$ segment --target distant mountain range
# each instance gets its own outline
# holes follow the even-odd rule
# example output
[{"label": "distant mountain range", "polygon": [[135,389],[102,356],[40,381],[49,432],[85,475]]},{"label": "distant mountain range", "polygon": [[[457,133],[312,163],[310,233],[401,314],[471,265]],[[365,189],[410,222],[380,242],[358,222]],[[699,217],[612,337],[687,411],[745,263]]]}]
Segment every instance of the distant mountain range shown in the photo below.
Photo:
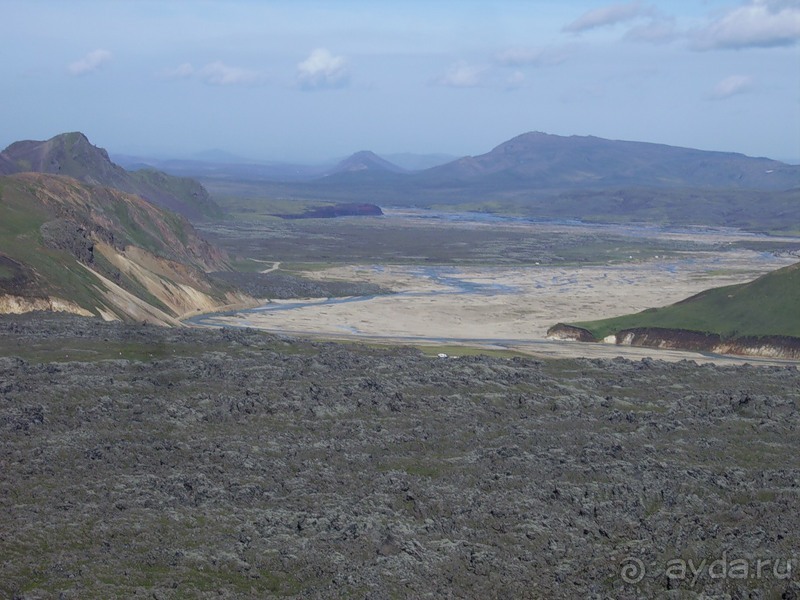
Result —
[{"label": "distant mountain range", "polygon": [[[203,160],[149,161],[165,171],[201,177],[234,178],[238,177],[289,182],[323,180],[328,184],[344,183],[357,186],[361,181],[373,186],[383,174],[390,183],[402,182],[405,187],[413,189],[466,186],[479,191],[506,192],[529,189],[544,190],[591,190],[640,187],[655,188],[741,189],[782,190],[800,187],[800,167],[765,158],[755,158],[735,153],[708,151],[643,142],[611,140],[592,136],[562,136],[530,131],[505,142],[485,154],[454,159],[445,155],[394,155],[382,157],[368,150],[358,152],[333,165],[304,165],[248,163],[235,162],[236,157],[216,150],[202,154]],[[141,165],[146,159],[119,157],[124,164]],[[340,180],[329,176],[344,172],[352,176]]]},{"label": "distant mountain range", "polygon": [[522,134],[481,155],[461,158],[423,171],[405,172],[375,160],[363,160],[363,152],[339,165],[357,164],[360,168],[340,168],[314,180],[264,183],[263,193],[288,198],[350,202],[371,202],[386,206],[442,207],[510,213],[538,218],[565,218],[607,222],[647,221],[661,224],[727,226],[759,230],[800,232],[800,166],[733,153],[705,151],[650,143],[610,140],[589,136],[559,136],[537,132]]},{"label": "distant mountain range", "polygon": [[[741,154],[698,150],[650,143],[610,140],[589,136],[575,136],[565,137],[538,132],[522,134],[501,144],[485,154],[465,157],[418,172],[409,173],[369,153],[361,152],[340,163],[335,172],[344,172],[353,175],[346,180],[349,185],[357,186],[360,179],[372,186],[379,180],[375,174],[381,174],[393,185],[402,182],[408,189],[431,190],[442,188],[468,188],[474,193],[504,193],[531,190],[593,190],[623,188],[642,188],[671,189],[678,188],[784,190],[800,186],[800,166],[790,165],[766,158],[752,158]],[[361,168],[350,168],[354,164]]]},{"label": "distant mountain range", "polygon": [[192,219],[219,218],[223,212],[212,200],[202,185],[191,179],[177,177],[149,168],[130,172],[111,161],[106,150],[93,146],[83,133],[73,132],[58,135],[46,141],[19,141],[8,146],[0,155],[0,176],[24,172],[35,172],[69,176],[84,183],[110,187],[139,196],[159,206],[172,210]]},{"label": "distant mountain range", "polygon": [[382,171],[393,172],[409,172],[420,171],[452,161],[457,157],[443,154],[420,154],[406,153],[386,155],[382,157],[370,151],[362,151],[336,162],[313,164],[299,164],[276,162],[267,162],[244,158],[218,150],[212,150],[195,154],[190,157],[169,159],[118,154],[114,158],[118,163],[129,169],[156,168],[176,176],[195,177],[212,180],[237,180],[286,182],[309,181],[340,172],[362,170],[366,172]]}]

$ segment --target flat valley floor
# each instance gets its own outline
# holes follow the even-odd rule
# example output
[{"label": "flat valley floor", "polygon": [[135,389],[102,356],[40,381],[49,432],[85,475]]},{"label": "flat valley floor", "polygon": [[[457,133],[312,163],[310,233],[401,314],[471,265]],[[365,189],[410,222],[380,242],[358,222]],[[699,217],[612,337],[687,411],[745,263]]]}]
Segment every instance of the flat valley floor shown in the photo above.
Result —
[{"label": "flat valley floor", "polygon": [[[335,223],[314,224],[310,227],[326,228],[326,240],[334,249],[337,239],[342,248],[334,255],[346,260],[348,251],[356,258],[353,239],[374,238],[385,253],[369,263],[365,255],[355,264],[314,265],[300,275],[328,282],[353,281],[376,285],[397,293],[340,299],[275,300],[258,309],[195,319],[203,325],[249,327],[275,332],[345,338],[435,344],[465,344],[512,348],[536,354],[555,356],[640,357],[648,355],[666,359],[731,360],[690,353],[546,340],[547,329],[558,322],[586,321],[631,313],[676,302],[708,288],[746,282],[764,273],[797,262],[798,239],[745,234],[732,230],[664,230],[651,227],[534,223],[511,219],[485,221],[480,214],[427,220],[418,213],[391,213],[379,221],[350,219]],[[402,252],[411,250],[416,238],[433,260],[403,261]],[[486,253],[482,261],[473,257],[476,248]],[[264,258],[291,260],[289,253]],[[438,235],[442,245],[436,249],[432,239]],[[435,264],[438,258],[446,257],[449,264]]]}]

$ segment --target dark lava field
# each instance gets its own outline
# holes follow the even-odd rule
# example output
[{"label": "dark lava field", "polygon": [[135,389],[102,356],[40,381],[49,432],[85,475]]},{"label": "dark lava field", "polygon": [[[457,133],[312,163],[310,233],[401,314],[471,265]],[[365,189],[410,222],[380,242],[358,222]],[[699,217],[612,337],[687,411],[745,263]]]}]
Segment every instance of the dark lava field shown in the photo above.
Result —
[{"label": "dark lava field", "polygon": [[0,317],[0,598],[600,598],[797,598],[800,591],[800,374],[796,367],[727,367],[654,361],[544,360],[474,356],[434,359],[413,348],[386,348],[281,338],[249,330],[170,329],[61,316]]}]

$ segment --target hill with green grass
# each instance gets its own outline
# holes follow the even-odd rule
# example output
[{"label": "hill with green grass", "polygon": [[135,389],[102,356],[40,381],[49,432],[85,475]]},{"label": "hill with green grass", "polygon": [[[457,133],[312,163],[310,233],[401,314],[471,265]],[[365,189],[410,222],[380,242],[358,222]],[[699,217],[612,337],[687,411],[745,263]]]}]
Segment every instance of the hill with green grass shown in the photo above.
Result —
[{"label": "hill with green grass", "polygon": [[181,214],[191,219],[219,218],[223,212],[213,201],[203,186],[192,179],[172,176],[153,169],[145,169],[129,172],[111,161],[106,150],[92,145],[83,133],[73,132],[58,135],[46,141],[19,141],[8,146],[0,155],[0,174],[11,174],[25,172],[36,172],[68,176],[88,184],[110,187],[139,196],[159,206]]},{"label": "hill with green grass", "polygon": [[[595,321],[555,325],[548,333],[551,337],[571,338],[586,341],[608,341],[616,343],[750,354],[753,348],[783,347],[784,355],[800,356],[800,263],[768,273],[748,283],[710,289],[667,307],[649,309],[639,313]],[[772,354],[768,349],[761,353]]]},{"label": "hill with green grass", "polygon": [[208,277],[207,272],[229,269],[226,254],[202,239],[184,217],[156,206],[137,196],[111,188],[85,184],[69,177],[36,173],[22,173],[0,177],[0,313],[18,313],[36,310],[51,310],[98,316],[108,319],[136,320],[175,325],[179,317],[201,310],[210,310],[232,303],[248,303],[252,299]]}]

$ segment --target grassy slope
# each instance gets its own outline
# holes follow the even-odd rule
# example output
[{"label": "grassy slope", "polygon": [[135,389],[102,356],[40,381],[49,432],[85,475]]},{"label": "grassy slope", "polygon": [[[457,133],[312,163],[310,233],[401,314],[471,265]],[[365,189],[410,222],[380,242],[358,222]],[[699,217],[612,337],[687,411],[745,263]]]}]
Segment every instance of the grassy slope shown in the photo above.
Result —
[{"label": "grassy slope", "polygon": [[170,194],[180,202],[189,208],[185,211],[191,216],[196,216],[213,219],[221,219],[224,215],[222,209],[212,200],[203,186],[193,179],[172,176],[153,169],[144,169],[128,173],[131,179],[140,185],[139,193],[145,197],[159,197],[162,193]]},{"label": "grassy slope", "polygon": [[[133,244],[154,254],[170,260],[191,264],[202,270],[210,271],[224,268],[225,256],[198,237],[189,222],[175,213],[160,208],[136,196],[108,188],[86,185],[72,179],[58,176],[27,173],[12,176],[4,179],[16,192],[16,201],[23,214],[28,210],[45,211],[48,216],[45,221],[66,213],[73,221],[86,225],[101,226],[114,234],[115,242],[122,245]],[[21,199],[20,194],[28,197]]]},{"label": "grassy slope", "polygon": [[[52,295],[72,300],[81,306],[88,309],[101,303],[102,297],[95,287],[104,289],[103,285],[80,265],[77,260],[66,252],[43,248],[39,227],[51,218],[43,206],[31,202],[32,190],[24,182],[3,178],[0,188],[0,253],[26,266],[35,273],[35,279],[29,279],[22,284],[27,295],[42,297]],[[8,280],[17,273],[6,267],[8,277],[0,278]]]},{"label": "grassy slope", "polygon": [[653,327],[686,330],[718,334],[725,338],[748,336],[778,335],[800,337],[800,262],[764,275],[749,283],[710,289],[670,306],[614,318],[573,324],[588,330],[598,339],[625,329],[641,327]]},{"label": "grassy slope", "polygon": [[[41,225],[60,215],[68,214],[71,220],[90,229],[99,224],[112,233],[117,244],[138,246],[157,256],[186,265],[185,270],[195,283],[194,287],[221,299],[229,288],[206,280],[202,273],[206,268],[216,270],[222,267],[217,256],[206,248],[184,220],[176,215],[159,209],[134,196],[103,188],[83,185],[72,179],[47,175],[24,174],[0,178],[0,258],[7,257],[21,264],[22,268],[6,261],[0,274],[0,292],[29,297],[56,297],[70,300],[95,313],[97,305],[107,305],[100,292],[106,288],[68,252],[45,247],[40,230]],[[116,273],[122,287],[150,304],[168,313],[172,312],[137,281],[122,273]],[[95,253],[95,267],[108,276],[117,270],[99,253]]]}]

